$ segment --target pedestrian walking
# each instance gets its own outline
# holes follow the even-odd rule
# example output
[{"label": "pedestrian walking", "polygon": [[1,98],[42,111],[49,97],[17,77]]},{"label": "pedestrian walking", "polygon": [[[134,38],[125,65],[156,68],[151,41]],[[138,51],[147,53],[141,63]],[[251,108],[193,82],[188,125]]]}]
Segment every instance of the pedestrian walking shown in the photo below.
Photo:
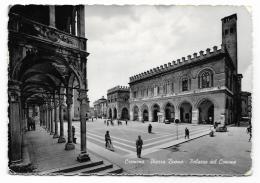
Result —
[{"label": "pedestrian walking", "polygon": [[72,126],[72,135],[73,143],[77,144],[76,143],[76,139],[77,139],[75,136],[75,128],[76,127]]},{"label": "pedestrian walking", "polygon": [[148,133],[152,133],[152,125],[150,123],[148,126]]},{"label": "pedestrian walking", "polygon": [[188,138],[189,140],[189,130],[186,126],[185,131],[185,139]]},{"label": "pedestrian walking", "polygon": [[140,158],[141,158],[141,154],[143,142],[143,140],[142,140],[140,135],[139,135],[137,140],[136,141],[136,145],[137,157]]},{"label": "pedestrian walking", "polygon": [[110,136],[109,131],[106,131],[105,138],[105,147],[110,150],[113,151],[114,151],[114,150]]},{"label": "pedestrian walking", "polygon": [[249,138],[248,142],[250,142],[252,137],[252,126],[250,125],[247,129],[247,133],[249,134]]}]

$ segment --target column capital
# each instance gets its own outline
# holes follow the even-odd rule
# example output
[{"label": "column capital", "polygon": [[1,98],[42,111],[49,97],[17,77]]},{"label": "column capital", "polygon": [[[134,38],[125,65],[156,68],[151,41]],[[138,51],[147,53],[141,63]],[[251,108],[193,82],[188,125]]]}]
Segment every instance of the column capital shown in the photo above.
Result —
[{"label": "column capital", "polygon": [[73,95],[71,94],[67,94],[66,97],[66,104],[68,105],[72,105],[73,103]]},{"label": "column capital", "polygon": [[80,89],[78,90],[79,94],[78,99],[76,99],[82,103],[83,101],[83,103],[87,103],[88,101],[87,91],[82,89]]},{"label": "column capital", "polygon": [[8,95],[10,102],[17,102],[19,101],[19,97],[21,96],[20,90],[20,86],[21,82],[14,80],[9,80],[8,83]]}]

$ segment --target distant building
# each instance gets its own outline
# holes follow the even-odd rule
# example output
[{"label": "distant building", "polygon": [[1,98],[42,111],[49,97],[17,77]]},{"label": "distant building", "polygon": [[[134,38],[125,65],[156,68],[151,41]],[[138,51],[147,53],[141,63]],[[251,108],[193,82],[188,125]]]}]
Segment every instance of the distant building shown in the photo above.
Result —
[{"label": "distant building", "polygon": [[111,119],[129,119],[129,96],[130,90],[129,92],[129,87],[125,86],[117,86],[113,88],[112,88],[107,91],[107,117]]},{"label": "distant building", "polygon": [[241,99],[241,118],[246,117],[250,117],[251,113],[251,94],[250,92],[246,92],[242,91],[240,95]]},{"label": "distant building", "polygon": [[223,124],[228,124],[236,122],[239,118],[238,107],[239,109],[238,100],[241,88],[241,74],[237,74],[237,16],[235,14],[222,18],[222,42],[221,49],[214,45],[213,50],[207,48],[205,53],[202,51],[193,54],[193,58],[190,54],[185,58],[179,59],[149,70],[140,74],[130,77],[130,120],[163,122],[166,120],[173,121],[179,118],[181,122],[188,123],[211,124],[215,121],[220,122]]},{"label": "distant building", "polygon": [[95,116],[94,107],[89,107],[89,111],[88,116],[90,118],[94,116]]},{"label": "distant building", "polygon": [[100,118],[106,118],[107,112],[107,101],[104,97],[103,95],[102,98],[101,98],[97,100],[93,103],[94,107],[94,116]]}]

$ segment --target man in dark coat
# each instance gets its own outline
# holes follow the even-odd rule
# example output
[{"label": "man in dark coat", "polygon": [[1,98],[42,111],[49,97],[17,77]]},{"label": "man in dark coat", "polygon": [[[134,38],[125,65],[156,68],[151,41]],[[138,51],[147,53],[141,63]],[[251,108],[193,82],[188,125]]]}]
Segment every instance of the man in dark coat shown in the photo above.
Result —
[{"label": "man in dark coat", "polygon": [[189,130],[186,126],[185,131],[185,139],[188,138],[189,140]]},{"label": "man in dark coat", "polygon": [[112,144],[110,136],[109,131],[106,131],[105,138],[105,147],[108,148],[110,143],[111,144]]},{"label": "man in dark coat", "polygon": [[150,123],[148,126],[148,133],[151,133],[152,131],[152,125]]},{"label": "man in dark coat", "polygon": [[136,139],[136,143],[137,157],[140,158],[141,158],[141,154],[143,142],[143,140],[142,140],[140,135],[139,134],[137,141]]}]

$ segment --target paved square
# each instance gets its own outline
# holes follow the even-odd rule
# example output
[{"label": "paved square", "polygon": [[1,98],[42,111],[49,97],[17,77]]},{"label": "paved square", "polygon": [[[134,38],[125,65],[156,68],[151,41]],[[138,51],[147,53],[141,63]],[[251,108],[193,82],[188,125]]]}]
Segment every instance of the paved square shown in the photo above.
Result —
[{"label": "paved square", "polygon": [[[106,126],[103,120],[98,119],[93,122],[87,122],[87,146],[88,150],[123,168],[124,172],[128,174],[145,174],[149,175],[153,174],[166,175],[164,174],[206,175],[204,174],[213,175],[219,174],[224,175],[241,175],[250,174],[251,164],[251,142],[248,142],[248,135],[245,127],[228,127],[228,132],[224,133],[215,133],[215,137],[209,137],[208,133],[212,127],[206,125],[178,124],[178,141],[177,138],[177,128],[175,124],[150,123],[153,125],[153,134],[148,134],[147,128],[149,123],[129,122],[127,126],[123,123],[122,125]],[[136,158],[135,142],[138,135],[141,135],[144,142],[142,154],[142,158]],[[105,145],[104,134],[109,129],[112,141],[115,148],[114,152],[105,149]],[[80,122],[72,122],[76,129],[77,142],[80,143]],[[191,141],[185,141],[184,136],[184,131],[185,127],[189,127]],[[65,122],[65,130],[68,125]]]},{"label": "paved square", "polygon": [[[144,143],[143,147],[143,151],[142,156],[154,152],[159,151],[161,147],[165,144],[165,148],[170,143],[180,139],[184,139],[184,130],[186,126],[190,131],[190,137],[195,136],[193,135],[204,133],[208,133],[211,127],[208,125],[179,124],[178,127],[174,124],[151,123],[153,127],[151,135],[149,134],[147,129],[149,123],[132,122],[128,122],[127,126],[124,121],[119,127],[116,122],[113,126],[108,126],[104,124],[104,120],[99,119],[92,122],[87,122],[87,141],[95,144],[105,149],[105,142],[104,137],[107,130],[109,131],[113,145],[115,149],[114,153],[124,157],[132,157],[136,154],[136,150],[135,143],[138,135],[141,135]],[[74,122],[73,125],[76,129],[76,135],[79,140],[80,138],[80,122]]]}]

